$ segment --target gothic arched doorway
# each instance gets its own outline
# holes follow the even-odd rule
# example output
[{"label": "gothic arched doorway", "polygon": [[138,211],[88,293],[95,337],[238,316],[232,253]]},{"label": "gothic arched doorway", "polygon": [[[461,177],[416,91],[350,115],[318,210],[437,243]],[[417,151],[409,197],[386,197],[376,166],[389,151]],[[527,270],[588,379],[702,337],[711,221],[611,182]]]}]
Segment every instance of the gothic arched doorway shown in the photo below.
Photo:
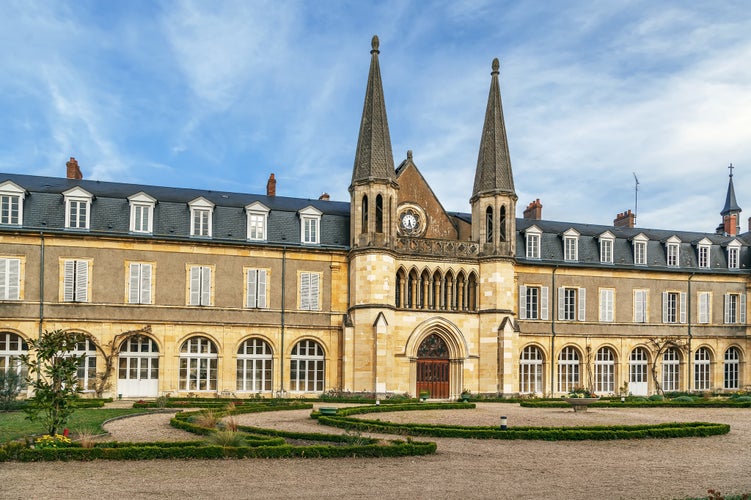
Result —
[{"label": "gothic arched doorway", "polygon": [[449,351],[446,343],[438,334],[431,334],[422,341],[417,351],[417,367],[416,390],[417,394],[423,391],[428,391],[431,398],[444,399],[450,397],[449,374]]}]

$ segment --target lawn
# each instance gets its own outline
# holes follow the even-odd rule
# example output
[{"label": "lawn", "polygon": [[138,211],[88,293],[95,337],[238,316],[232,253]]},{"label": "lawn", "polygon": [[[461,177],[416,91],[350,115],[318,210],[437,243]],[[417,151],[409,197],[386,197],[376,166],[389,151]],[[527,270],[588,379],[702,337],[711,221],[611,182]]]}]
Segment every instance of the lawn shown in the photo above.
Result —
[{"label": "lawn", "polygon": [[[144,409],[106,409],[97,408],[93,409],[79,409],[74,412],[66,426],[71,432],[86,431],[97,433],[103,433],[102,423],[107,420],[122,415],[144,413]],[[0,413],[0,443],[34,434],[42,434],[46,432],[41,422],[32,422],[26,419],[26,413],[19,411]]]}]

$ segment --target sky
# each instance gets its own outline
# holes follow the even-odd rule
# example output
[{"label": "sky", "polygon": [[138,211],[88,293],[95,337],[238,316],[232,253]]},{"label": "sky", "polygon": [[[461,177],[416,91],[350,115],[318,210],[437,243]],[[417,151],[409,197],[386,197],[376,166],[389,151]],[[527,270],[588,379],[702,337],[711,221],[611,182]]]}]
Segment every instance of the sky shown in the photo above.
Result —
[{"label": "sky", "polygon": [[277,178],[277,195],[316,199],[325,191],[336,201],[347,201],[374,34],[380,36],[380,63],[395,165],[412,149],[415,163],[447,211],[468,212],[489,86],[492,58],[499,57],[501,92],[517,196],[517,217],[532,200],[541,199],[544,219],[610,225],[618,212],[637,210],[637,227],[713,232],[721,220],[731,164],[744,232],[751,209],[751,19],[748,1],[514,1],[486,0],[307,1],[1,0],[0,11],[0,172],[64,177],[67,158],[77,158],[85,179],[263,194],[270,172]]}]

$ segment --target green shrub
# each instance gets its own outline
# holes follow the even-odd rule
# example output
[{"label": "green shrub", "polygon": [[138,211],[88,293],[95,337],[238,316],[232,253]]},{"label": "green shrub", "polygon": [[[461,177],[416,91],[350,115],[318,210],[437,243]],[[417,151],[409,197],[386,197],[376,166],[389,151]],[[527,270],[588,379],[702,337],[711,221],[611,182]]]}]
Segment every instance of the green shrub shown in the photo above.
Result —
[{"label": "green shrub", "polygon": [[664,399],[665,398],[661,395],[659,394],[650,395],[648,399],[651,401],[663,401]]}]

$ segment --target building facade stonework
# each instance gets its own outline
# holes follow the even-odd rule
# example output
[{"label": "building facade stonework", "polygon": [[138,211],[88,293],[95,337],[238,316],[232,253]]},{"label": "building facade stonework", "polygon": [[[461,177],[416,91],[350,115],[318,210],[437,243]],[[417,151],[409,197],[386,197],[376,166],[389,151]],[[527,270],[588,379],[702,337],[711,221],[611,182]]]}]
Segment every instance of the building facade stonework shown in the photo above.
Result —
[{"label": "building facade stonework", "polygon": [[602,394],[648,395],[660,391],[737,391],[751,386],[748,364],[747,289],[749,285],[749,233],[739,234],[739,211],[731,176],[720,226],[715,233],[636,228],[632,212],[619,213],[611,226],[543,220],[541,201],[534,200],[517,220],[516,197],[501,99],[498,60],[493,63],[469,213],[446,212],[417,167],[412,152],[395,168],[380,73],[378,40],[374,36],[363,113],[347,202],[279,197],[273,173],[263,195],[91,181],[84,179],[76,159],[67,162],[65,179],[0,173],[0,370],[19,369],[15,359],[44,330],[62,329],[86,333],[88,340],[77,347],[88,355],[77,373],[83,387],[91,393],[129,397],[198,394],[242,397],[321,393],[332,390],[418,394],[426,391],[435,399],[457,398],[465,389],[475,393],[559,395],[581,386]]}]

